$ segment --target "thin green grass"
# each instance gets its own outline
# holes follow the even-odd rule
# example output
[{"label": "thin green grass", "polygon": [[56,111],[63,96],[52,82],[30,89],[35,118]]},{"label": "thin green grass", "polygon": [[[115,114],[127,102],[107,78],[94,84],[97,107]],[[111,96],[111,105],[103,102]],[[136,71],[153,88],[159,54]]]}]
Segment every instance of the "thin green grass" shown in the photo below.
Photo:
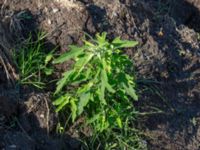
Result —
[{"label": "thin green grass", "polygon": [[53,68],[48,66],[50,60],[52,59],[53,55],[52,53],[53,51],[49,53],[46,53],[44,46],[44,41],[43,39],[44,35],[40,33],[39,33],[36,41],[33,41],[32,37],[29,38],[21,48],[17,51],[15,51],[15,55],[14,56],[16,64],[20,74],[20,78],[19,83],[23,85],[31,85],[36,87],[40,89],[43,89],[45,86],[46,81],[46,77],[52,74],[53,70]]}]

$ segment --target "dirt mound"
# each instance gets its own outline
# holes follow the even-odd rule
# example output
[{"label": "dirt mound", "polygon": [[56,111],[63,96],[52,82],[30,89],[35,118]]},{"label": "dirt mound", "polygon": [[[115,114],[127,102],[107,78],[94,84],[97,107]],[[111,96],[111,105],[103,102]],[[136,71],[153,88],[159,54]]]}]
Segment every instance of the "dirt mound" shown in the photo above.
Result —
[{"label": "dirt mound", "polygon": [[[140,42],[138,47],[134,49],[129,49],[125,52],[134,60],[139,77],[143,82],[140,86],[145,86],[151,89],[141,95],[139,105],[142,111],[149,111],[156,107],[165,113],[147,116],[141,120],[140,128],[142,128],[147,136],[147,141],[150,149],[163,149],[174,150],[179,149],[198,150],[200,139],[200,113],[199,109],[200,89],[200,41],[198,31],[200,31],[199,3],[196,1],[178,1],[169,0],[165,1],[143,0],[82,0],[74,2],[65,0],[46,1],[8,0],[4,3],[0,2],[3,11],[4,18],[9,17],[20,12],[29,9],[33,15],[32,20],[35,19],[33,29],[36,25],[40,29],[48,33],[47,41],[53,45],[59,45],[61,53],[66,51],[69,44],[76,43],[81,44],[81,38],[85,32],[92,34],[99,32],[106,31],[110,38],[117,36],[127,39],[134,39]],[[0,95],[0,104],[4,107],[0,107],[0,113],[3,117],[2,130],[0,129],[1,148],[8,148],[17,147],[27,149],[63,149],[61,147],[74,149],[78,148],[79,144],[76,140],[68,137],[64,140],[53,134],[57,122],[57,118],[53,111],[48,94],[33,92],[32,94],[18,89],[18,101]],[[5,91],[4,73],[0,73],[0,87]],[[8,120],[14,116],[17,117],[16,126],[9,128],[11,125]],[[147,78],[157,82],[149,84]],[[65,65],[60,68],[65,69]]]}]

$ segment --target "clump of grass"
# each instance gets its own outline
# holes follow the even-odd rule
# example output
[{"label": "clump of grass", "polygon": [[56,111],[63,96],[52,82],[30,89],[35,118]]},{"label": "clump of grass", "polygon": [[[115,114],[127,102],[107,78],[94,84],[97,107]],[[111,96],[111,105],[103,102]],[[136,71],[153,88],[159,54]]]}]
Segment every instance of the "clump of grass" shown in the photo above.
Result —
[{"label": "clump of grass", "polygon": [[85,119],[84,126],[92,127],[92,134],[93,142],[88,145],[94,145],[98,147],[98,141],[101,141],[103,147],[107,149],[114,149],[117,147],[120,149],[138,148],[140,144],[139,136],[134,132],[134,126],[130,126],[135,117],[135,110],[133,102],[139,100],[136,91],[136,80],[134,75],[133,62],[123,53],[122,48],[128,48],[136,46],[139,43],[135,41],[122,40],[118,37],[111,41],[106,40],[106,34],[105,32],[101,34],[97,34],[95,39],[91,38],[88,40],[84,40],[84,45],[80,47],[73,45],[70,46],[70,51],[63,54],[58,58],[54,60],[54,64],[57,64],[65,62],[71,59],[75,62],[70,70],[63,73],[63,77],[57,82],[57,87],[54,95],[57,99],[52,103],[57,107],[56,111],[59,112],[66,111],[71,113],[71,122],[74,123],[79,118],[83,117]]},{"label": "clump of grass", "polygon": [[20,77],[19,81],[22,85],[26,84],[35,86],[36,87],[41,89],[45,87],[46,78],[47,76],[52,74],[53,70],[53,68],[49,66],[49,62],[50,62],[53,56],[53,51],[49,52],[51,53],[46,53],[44,46],[44,34],[40,33],[39,33],[37,37],[37,40],[33,40],[32,37],[29,38],[21,48],[17,51],[15,51],[15,55],[14,56],[17,67],[19,71]]},{"label": "clump of grass", "polygon": [[130,120],[127,120],[127,121],[123,127],[124,128],[118,129],[108,129],[105,131],[101,133],[95,132],[91,137],[87,138],[83,138],[82,143],[83,141],[83,144],[82,149],[89,150],[94,150],[92,149],[99,150],[103,150],[101,149],[110,150],[147,150],[147,145],[146,141],[141,138],[142,137],[141,132],[135,129],[134,124],[135,121],[133,119],[131,124],[130,125]]}]

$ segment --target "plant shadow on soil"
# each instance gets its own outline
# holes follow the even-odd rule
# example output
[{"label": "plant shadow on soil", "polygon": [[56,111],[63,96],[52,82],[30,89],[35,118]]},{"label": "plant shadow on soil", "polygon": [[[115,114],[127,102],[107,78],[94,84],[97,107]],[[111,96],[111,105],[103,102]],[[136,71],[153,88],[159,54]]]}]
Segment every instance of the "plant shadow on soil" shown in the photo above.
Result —
[{"label": "plant shadow on soil", "polygon": [[[50,98],[50,94],[44,90],[38,90],[30,86],[25,85],[25,86],[17,84],[13,86],[9,85],[8,84],[3,68],[0,68],[0,149],[12,149],[29,150],[42,149],[46,150],[65,149],[79,149],[80,143],[78,140],[67,135],[56,134],[56,128],[58,121],[58,117],[55,112]],[[33,16],[30,11],[26,10],[16,12],[11,18],[11,20],[7,20],[6,25],[11,25],[11,21],[15,30],[11,32],[9,31],[12,28],[4,28],[10,32],[4,32],[2,33],[12,33],[12,38],[9,42],[17,41],[18,45],[20,41],[16,40],[23,37],[23,41],[30,37],[30,33],[33,37],[37,37],[38,30],[37,23],[37,16]],[[55,45],[50,42],[46,40],[45,42],[45,50],[51,50],[56,47]],[[22,14],[31,17],[31,19],[23,18],[18,19]],[[4,41],[1,41],[0,48],[3,48]],[[0,36],[5,37],[6,40],[7,35],[0,35]],[[5,22],[1,22],[4,26]],[[51,91],[51,88],[47,89]]]},{"label": "plant shadow on soil", "polygon": [[[106,14],[107,14],[106,10],[99,7],[95,5],[89,5],[89,7],[87,7],[88,12],[92,19],[92,22],[95,28],[96,26],[96,29],[94,30],[101,32],[106,32],[110,26],[109,22],[106,18]],[[85,30],[86,32],[88,31],[86,26]],[[87,32],[91,34],[93,33]],[[103,21],[103,25],[102,23]],[[93,34],[95,34],[94,32]]]}]

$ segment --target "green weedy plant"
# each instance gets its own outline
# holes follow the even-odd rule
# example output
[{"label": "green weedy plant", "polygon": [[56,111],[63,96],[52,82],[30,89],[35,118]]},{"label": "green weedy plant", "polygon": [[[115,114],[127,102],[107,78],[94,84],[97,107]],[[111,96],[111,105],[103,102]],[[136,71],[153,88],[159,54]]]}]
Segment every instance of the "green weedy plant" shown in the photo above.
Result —
[{"label": "green weedy plant", "polygon": [[39,33],[37,36],[37,41],[33,41],[31,35],[30,37],[25,43],[23,47],[22,47],[17,51],[15,51],[14,56],[15,61],[20,75],[20,81],[19,79],[20,84],[25,84],[32,85],[36,87],[41,89],[45,87],[45,78],[42,77],[46,76],[51,75],[53,71],[53,68],[49,66],[49,62],[52,60],[53,56],[53,52],[52,50],[49,54],[45,53],[44,44],[44,35],[43,33]]},{"label": "green weedy plant", "polygon": [[139,43],[135,41],[122,40],[118,37],[110,42],[106,38],[106,34],[105,32],[101,34],[96,34],[96,39],[84,40],[84,45],[80,47],[73,45],[69,45],[70,51],[63,54],[52,62],[55,64],[59,64],[73,59],[74,61],[72,68],[64,73],[62,78],[57,82],[56,90],[54,94],[57,99],[52,103],[57,107],[56,111],[58,112],[64,109],[67,109],[71,111],[72,121],[73,123],[77,117],[84,116],[87,125],[91,125],[95,131],[102,132],[109,128],[109,129],[116,128],[122,128],[127,119],[130,114],[134,109],[132,102],[138,100],[138,97],[135,90],[136,85],[135,82],[135,78],[133,74],[130,75],[128,72],[132,72],[133,65],[130,59],[120,50],[123,48],[128,48],[136,46]]}]

